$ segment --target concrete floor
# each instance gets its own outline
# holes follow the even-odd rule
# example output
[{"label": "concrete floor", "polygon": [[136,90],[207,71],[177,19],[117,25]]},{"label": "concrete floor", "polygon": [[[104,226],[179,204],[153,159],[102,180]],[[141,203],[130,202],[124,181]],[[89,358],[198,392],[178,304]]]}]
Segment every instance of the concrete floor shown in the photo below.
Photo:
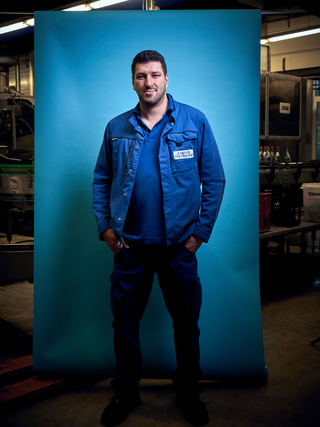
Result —
[{"label": "concrete floor", "polygon": [[[263,426],[282,427],[314,427],[320,425],[320,342],[314,346],[309,345],[311,341],[320,336],[320,286],[309,286],[279,295],[264,297],[262,311],[266,363],[269,368],[269,378],[267,386],[233,385],[204,382],[201,396],[208,408],[210,419],[210,426],[225,427],[258,427]],[[0,416],[0,425],[4,427],[74,427],[92,427],[100,425],[99,418],[104,407],[112,395],[109,379],[75,386],[7,411]],[[134,411],[122,425],[128,427],[187,426],[174,402],[175,396],[171,382],[164,380],[142,380],[142,393],[143,404]],[[0,287],[0,319],[7,325],[11,325],[21,334],[20,339],[26,334],[30,339],[32,316],[32,284],[25,282]],[[15,353],[18,349],[14,347],[7,352]]]},{"label": "concrete floor", "polygon": [[15,283],[5,286],[0,286],[0,318],[10,323],[30,335],[32,335],[33,327],[33,283],[29,283],[28,281]]}]

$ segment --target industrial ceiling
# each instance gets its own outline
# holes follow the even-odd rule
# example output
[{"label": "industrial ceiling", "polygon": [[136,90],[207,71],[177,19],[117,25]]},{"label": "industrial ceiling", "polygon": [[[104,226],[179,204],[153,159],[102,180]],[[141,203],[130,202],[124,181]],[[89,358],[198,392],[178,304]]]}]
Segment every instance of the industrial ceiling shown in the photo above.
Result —
[{"label": "industrial ceiling", "polygon": [[[305,0],[284,1],[280,0],[228,0],[224,1],[220,0],[155,0],[154,4],[162,10],[201,9],[262,9],[262,23],[268,22],[272,20],[288,20],[296,16],[314,15],[320,17],[320,2]],[[16,22],[32,18],[34,11],[43,10],[61,10],[79,4],[91,1],[89,0],[76,1],[72,2],[65,0],[32,0],[26,1],[18,0],[2,1],[0,8],[0,27],[6,25]],[[33,27],[0,35],[0,54],[17,55],[33,49]],[[130,0],[117,4],[105,8],[102,10],[141,10],[147,0]]]}]

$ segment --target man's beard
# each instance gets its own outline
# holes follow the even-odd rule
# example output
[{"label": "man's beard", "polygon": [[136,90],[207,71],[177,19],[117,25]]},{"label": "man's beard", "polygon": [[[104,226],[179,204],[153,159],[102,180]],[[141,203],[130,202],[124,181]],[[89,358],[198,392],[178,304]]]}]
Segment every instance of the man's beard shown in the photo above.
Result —
[{"label": "man's beard", "polygon": [[149,107],[152,107],[158,104],[164,99],[166,95],[166,91],[164,90],[162,93],[156,92],[155,97],[150,99],[144,97],[140,97],[140,102],[145,105]]}]

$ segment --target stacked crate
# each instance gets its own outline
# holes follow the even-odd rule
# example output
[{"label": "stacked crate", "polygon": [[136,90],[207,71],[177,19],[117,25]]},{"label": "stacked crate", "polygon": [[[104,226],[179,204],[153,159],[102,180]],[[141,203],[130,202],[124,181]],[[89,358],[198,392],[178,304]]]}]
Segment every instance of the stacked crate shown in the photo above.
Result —
[{"label": "stacked crate", "polygon": [[271,224],[270,225],[271,211],[271,192],[260,192],[259,195],[259,232],[261,233],[270,230]]}]

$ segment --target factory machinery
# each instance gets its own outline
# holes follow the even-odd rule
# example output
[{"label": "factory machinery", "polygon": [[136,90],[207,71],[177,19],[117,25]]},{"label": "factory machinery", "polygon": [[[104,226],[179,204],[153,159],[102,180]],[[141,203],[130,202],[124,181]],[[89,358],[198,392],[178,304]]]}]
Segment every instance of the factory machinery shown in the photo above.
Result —
[{"label": "factory machinery", "polygon": [[[303,183],[320,183],[320,159],[310,161],[314,156],[311,138],[313,125],[312,121],[313,83],[312,79],[307,79],[282,73],[262,72],[260,82],[260,178],[259,182],[260,194],[267,193],[271,197],[270,204],[271,217],[269,223],[273,225],[288,227],[300,224],[303,211]],[[268,231],[267,227],[261,231]]]},{"label": "factory machinery", "polygon": [[0,246],[1,282],[7,282],[19,280],[32,279],[34,214],[34,101],[32,97],[21,94],[13,87],[8,87],[3,84],[9,81],[6,77],[7,68],[0,68],[1,77],[0,94]]},{"label": "factory machinery", "polygon": [[304,183],[320,183],[320,161],[311,161],[307,162],[292,162],[288,163],[282,162],[260,162],[260,175],[259,186],[261,192],[271,192],[271,224],[279,226],[294,226],[300,224],[303,211],[303,194],[302,187]]}]

